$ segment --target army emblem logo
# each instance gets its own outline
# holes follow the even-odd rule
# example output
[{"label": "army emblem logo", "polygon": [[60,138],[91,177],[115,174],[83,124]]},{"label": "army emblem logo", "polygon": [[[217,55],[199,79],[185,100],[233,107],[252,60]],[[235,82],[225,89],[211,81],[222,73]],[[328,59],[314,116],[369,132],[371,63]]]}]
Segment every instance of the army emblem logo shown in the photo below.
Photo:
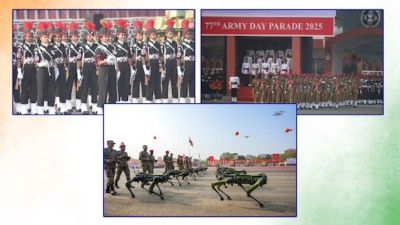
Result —
[{"label": "army emblem logo", "polygon": [[378,10],[364,10],[361,14],[361,20],[362,24],[366,27],[374,27],[378,25],[380,21],[380,14]]}]

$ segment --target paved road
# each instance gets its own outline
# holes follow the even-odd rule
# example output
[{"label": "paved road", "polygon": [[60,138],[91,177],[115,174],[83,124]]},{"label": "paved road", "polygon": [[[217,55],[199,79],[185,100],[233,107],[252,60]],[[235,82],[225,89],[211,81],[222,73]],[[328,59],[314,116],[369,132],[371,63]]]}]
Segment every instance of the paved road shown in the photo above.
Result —
[{"label": "paved road", "polygon": [[[246,193],[242,189],[236,185],[226,188],[221,188],[233,199],[221,201],[216,193],[211,188],[211,183],[216,181],[215,174],[215,168],[210,168],[207,174],[202,177],[198,177],[196,182],[192,178],[188,178],[190,185],[182,183],[182,186],[178,186],[178,182],[174,181],[175,187],[168,184],[164,184],[160,185],[166,199],[161,200],[157,195],[151,194],[140,188],[139,183],[133,183],[136,198],[131,198],[127,189],[123,188],[117,189],[119,195],[113,196],[109,194],[105,194],[104,216],[109,216],[296,216],[297,209],[296,204],[296,171],[295,167],[285,167],[275,168],[261,167],[247,168],[241,167],[240,169],[246,169],[249,174],[258,174],[263,172],[267,174],[268,178],[267,185],[260,187],[252,193],[252,196],[264,204],[264,208],[260,208],[258,204],[250,198],[246,197]],[[155,173],[161,173],[161,169],[156,169]]]}]

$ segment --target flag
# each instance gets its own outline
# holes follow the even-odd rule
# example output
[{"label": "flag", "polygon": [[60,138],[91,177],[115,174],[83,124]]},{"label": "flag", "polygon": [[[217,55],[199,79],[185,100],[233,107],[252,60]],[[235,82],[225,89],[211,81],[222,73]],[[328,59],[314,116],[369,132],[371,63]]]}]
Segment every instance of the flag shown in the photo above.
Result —
[{"label": "flag", "polygon": [[193,143],[190,137],[189,138],[189,143],[193,148]]}]

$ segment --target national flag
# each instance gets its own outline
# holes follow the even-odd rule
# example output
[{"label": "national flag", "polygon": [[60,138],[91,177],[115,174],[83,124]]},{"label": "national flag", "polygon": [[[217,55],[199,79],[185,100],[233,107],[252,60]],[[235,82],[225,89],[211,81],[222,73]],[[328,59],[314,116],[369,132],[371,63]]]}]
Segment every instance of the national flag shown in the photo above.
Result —
[{"label": "national flag", "polygon": [[190,137],[189,138],[189,143],[193,148],[193,143]]}]

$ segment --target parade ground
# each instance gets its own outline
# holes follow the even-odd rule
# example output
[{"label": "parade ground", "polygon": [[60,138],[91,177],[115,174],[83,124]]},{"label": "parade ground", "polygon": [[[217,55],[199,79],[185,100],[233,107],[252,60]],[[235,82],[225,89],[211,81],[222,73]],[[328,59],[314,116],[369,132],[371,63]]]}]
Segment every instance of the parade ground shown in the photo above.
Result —
[{"label": "parade ground", "polygon": [[[166,199],[162,200],[157,196],[149,193],[145,190],[141,188],[139,183],[131,183],[135,188],[132,189],[136,197],[132,199],[130,193],[124,184],[126,179],[123,173],[119,182],[120,188],[115,190],[119,193],[115,196],[108,194],[104,194],[104,216],[133,216],[131,217],[176,216],[182,217],[191,216],[207,217],[218,216],[271,216],[292,217],[297,215],[297,186],[296,167],[258,167],[233,167],[237,170],[246,170],[247,174],[254,175],[265,173],[268,178],[267,184],[254,190],[251,195],[262,203],[265,207],[261,208],[257,202],[247,196],[243,189],[235,184],[226,188],[222,186],[221,189],[233,199],[221,201],[219,196],[211,187],[211,183],[218,181],[215,176],[216,167],[209,167],[207,173],[200,177],[196,177],[196,182],[191,176],[187,179],[190,185],[183,181],[181,187],[174,178],[173,180],[174,186],[168,183],[161,184],[160,187]],[[155,169],[155,174],[161,174],[165,169]],[[131,168],[131,176],[135,176],[134,172]],[[243,186],[248,189],[248,184]]]}]

